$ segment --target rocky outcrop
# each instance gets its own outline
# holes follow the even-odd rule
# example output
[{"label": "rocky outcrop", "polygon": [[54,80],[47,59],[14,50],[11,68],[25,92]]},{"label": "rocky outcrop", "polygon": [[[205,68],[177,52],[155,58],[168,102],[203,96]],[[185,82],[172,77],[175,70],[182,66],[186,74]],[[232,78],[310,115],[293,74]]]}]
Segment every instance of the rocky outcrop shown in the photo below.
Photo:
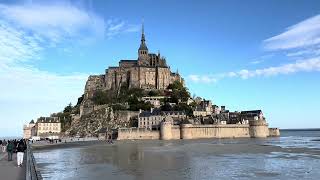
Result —
[{"label": "rocky outcrop", "polygon": [[72,122],[71,128],[65,133],[71,135],[90,136],[97,136],[100,129],[105,128],[111,129],[132,127],[133,124],[136,119],[138,112],[128,111],[113,111],[112,107],[104,106],[100,106],[100,107],[94,110],[90,113],[82,116],[79,118],[74,118]]}]

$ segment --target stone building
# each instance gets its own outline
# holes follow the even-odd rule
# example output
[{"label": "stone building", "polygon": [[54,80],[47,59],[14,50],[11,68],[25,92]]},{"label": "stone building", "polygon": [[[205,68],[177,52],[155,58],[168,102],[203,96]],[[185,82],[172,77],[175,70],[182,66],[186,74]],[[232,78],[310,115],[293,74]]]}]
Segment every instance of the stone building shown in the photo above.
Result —
[{"label": "stone building", "polygon": [[220,114],[221,110],[221,108],[219,106],[215,105],[213,105],[213,113],[216,114]]},{"label": "stone building", "polygon": [[213,106],[211,101],[209,100],[203,100],[199,103],[198,107],[197,105],[194,111],[193,110],[193,115],[196,117],[203,116],[201,117],[208,116],[209,116],[213,114]]},{"label": "stone building", "polygon": [[36,129],[35,125],[36,125],[33,120],[28,124],[24,125],[23,130],[23,138],[25,139],[29,139],[36,135]]},{"label": "stone building", "polygon": [[250,121],[255,120],[264,120],[264,116],[262,111],[260,110],[253,110],[249,111],[241,111],[240,117],[241,115],[241,120],[246,120]]},{"label": "stone building", "polygon": [[144,32],[144,28],[142,25],[142,29],[141,40],[140,45],[138,49],[138,59],[127,59],[119,61],[119,66],[110,67],[106,69],[104,74],[98,75],[91,75],[86,82],[84,96],[84,100],[80,108],[81,116],[92,112],[92,107],[93,105],[90,99],[94,94],[96,90],[118,90],[120,87],[125,86],[129,88],[141,88],[146,90],[151,89],[163,90],[167,88],[169,84],[173,83],[174,81],[178,81],[184,84],[183,78],[178,73],[171,72],[170,68],[167,64],[166,59],[158,53],[150,53],[146,43],[146,40]]},{"label": "stone building", "polygon": [[151,96],[149,97],[142,97],[142,99],[144,102],[148,102],[152,105],[153,105],[154,108],[160,108],[161,104],[161,101],[165,101],[163,100],[167,98],[166,96]]},{"label": "stone building", "polygon": [[121,86],[126,86],[130,88],[155,89],[166,89],[168,85],[175,81],[179,81],[185,83],[181,76],[177,73],[172,73],[169,66],[168,66],[165,58],[161,56],[159,51],[157,54],[149,52],[146,42],[144,31],[142,26],[142,31],[140,47],[138,49],[138,59],[128,60],[120,60],[119,66],[110,67],[105,70],[105,74],[101,75],[93,75],[89,76],[88,80],[85,87],[86,96],[91,96],[94,91],[98,89],[106,89],[106,90],[119,88]]},{"label": "stone building", "polygon": [[37,136],[44,136],[59,135],[61,132],[61,123],[59,118],[57,117],[41,117],[37,119],[36,126]]},{"label": "stone building", "polygon": [[[153,109],[150,111],[144,111],[139,114],[138,119],[138,127],[140,128],[155,129],[159,129],[161,121],[163,121],[165,117],[169,117],[177,121],[181,121],[187,117],[185,113],[181,111],[161,111],[158,109],[153,110]],[[173,121],[172,123],[174,123]]]},{"label": "stone building", "polygon": [[240,117],[241,113],[236,111],[235,112],[231,112],[229,113],[229,117],[228,124],[236,124],[241,123],[241,115]]}]

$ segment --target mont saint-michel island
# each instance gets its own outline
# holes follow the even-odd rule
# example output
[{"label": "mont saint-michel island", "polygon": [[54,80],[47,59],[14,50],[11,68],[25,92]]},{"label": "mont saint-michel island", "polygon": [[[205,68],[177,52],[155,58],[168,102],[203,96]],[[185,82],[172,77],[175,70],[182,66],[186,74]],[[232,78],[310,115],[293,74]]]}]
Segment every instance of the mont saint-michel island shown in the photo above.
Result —
[{"label": "mont saint-michel island", "polygon": [[35,0],[2,0],[0,4],[0,123],[0,180],[76,180],[80,179],[105,180],[227,180],[231,179],[242,180],[305,179],[316,180],[320,179],[320,119],[317,113],[320,106],[319,85],[320,64],[320,1],[263,0],[259,1],[205,0],[118,1],[66,0],[53,1]]},{"label": "mont saint-michel island", "polygon": [[97,137],[101,140],[109,139],[126,140],[140,140],[155,139],[160,140],[187,139],[216,138],[263,138],[280,136],[280,132],[278,128],[269,128],[266,118],[263,114],[263,110],[251,110],[230,112],[225,106],[215,105],[212,100],[207,100],[200,97],[191,97],[183,79],[178,71],[174,72],[170,69],[169,62],[160,52],[156,53],[149,52],[144,31],[144,25],[142,25],[142,30],[140,44],[137,50],[137,58],[120,60],[118,66],[110,66],[106,69],[104,74],[89,76],[84,89],[84,94],[78,99],[77,106],[68,105],[63,112],[58,113],[54,113],[49,117],[39,117],[36,121],[32,120],[29,124],[24,127],[24,138],[29,139],[33,137],[40,138],[47,138],[64,136],[75,137]]}]

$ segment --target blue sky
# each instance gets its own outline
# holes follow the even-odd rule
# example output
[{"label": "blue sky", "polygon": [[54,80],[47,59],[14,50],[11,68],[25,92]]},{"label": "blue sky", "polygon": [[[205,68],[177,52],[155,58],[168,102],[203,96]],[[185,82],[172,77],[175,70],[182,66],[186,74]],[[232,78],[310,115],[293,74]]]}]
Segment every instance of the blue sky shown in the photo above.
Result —
[{"label": "blue sky", "polygon": [[211,100],[218,105],[226,105],[231,111],[238,110],[263,109],[270,126],[284,128],[320,128],[320,118],[315,114],[320,106],[320,1],[291,0],[245,1],[209,1],[173,0],[159,1],[36,1],[0,1],[0,80],[1,88],[0,99],[1,119],[0,136],[22,135],[22,124],[38,117],[62,110],[69,102],[75,103],[78,97],[82,94],[87,76],[91,74],[102,74],[107,66],[115,66],[120,59],[135,59],[140,41],[141,22],[144,18],[147,44],[152,52],[160,52],[165,56],[173,71],[179,70],[192,93]]}]

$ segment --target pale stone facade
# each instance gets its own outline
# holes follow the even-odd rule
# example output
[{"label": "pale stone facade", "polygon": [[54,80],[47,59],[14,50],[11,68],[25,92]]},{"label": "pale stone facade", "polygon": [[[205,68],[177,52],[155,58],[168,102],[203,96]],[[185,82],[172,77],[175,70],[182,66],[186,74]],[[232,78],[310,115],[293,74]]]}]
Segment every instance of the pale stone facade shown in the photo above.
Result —
[{"label": "pale stone facade", "polygon": [[213,106],[211,101],[209,100],[202,100],[193,112],[193,115],[196,117],[203,116],[201,117],[208,116],[209,116],[213,114]]},{"label": "pale stone facade", "polygon": [[40,117],[37,121],[36,126],[37,136],[45,136],[56,135],[60,133],[61,133],[61,123],[58,117]]},{"label": "pale stone facade", "polygon": [[28,124],[24,125],[23,130],[23,138],[25,139],[29,139],[36,135],[36,129],[35,125],[37,125],[32,122],[31,122]]},{"label": "pale stone facade", "polygon": [[105,70],[105,74],[99,75],[90,75],[86,83],[85,90],[85,99],[91,98],[96,90],[104,90],[117,89],[122,86],[126,86],[129,88],[156,89],[166,89],[168,85],[176,81],[184,82],[183,78],[179,74],[178,72],[176,73],[171,72],[170,68],[167,64],[166,59],[160,55],[160,51],[156,54],[152,53],[149,53],[145,40],[144,32],[142,32],[141,42],[138,51],[138,58],[135,60],[120,60],[119,66],[114,67],[110,67]]},{"label": "pale stone facade", "polygon": [[210,112],[202,110],[194,110],[193,113],[194,116],[197,117],[202,116],[203,117],[208,116],[212,114],[212,112]]},{"label": "pale stone facade", "polygon": [[138,127],[141,128],[154,129],[158,129],[160,128],[160,124],[165,118],[166,117],[170,117],[170,118],[182,121],[184,119],[186,119],[186,115],[184,112],[180,111],[166,111],[154,110],[149,111],[151,112],[147,111],[141,112],[138,117]]},{"label": "pale stone facade", "polygon": [[162,90],[167,88],[171,84],[175,81],[178,81],[184,84],[184,79],[177,73],[171,72],[170,68],[167,64],[166,59],[160,55],[160,51],[156,54],[152,53],[149,53],[145,40],[144,30],[142,33],[140,46],[138,50],[138,58],[133,60],[120,60],[119,66],[114,67],[110,67],[105,70],[105,74],[97,75],[90,75],[86,83],[84,94],[84,99],[81,104],[80,109],[80,116],[88,114],[92,112],[94,106],[90,98],[92,98],[94,94],[97,90],[118,90],[121,86],[126,86],[130,88],[155,89]]},{"label": "pale stone facade", "polygon": [[264,138],[272,136],[280,136],[279,128],[268,128],[268,124],[263,120],[254,120],[247,124],[222,124],[200,125],[187,124],[175,125],[172,124],[172,118],[166,117],[161,123],[160,130],[151,130],[143,128],[125,128],[119,129],[118,134],[118,140],[133,139],[159,139],[163,140],[182,139],[188,139],[211,138]]},{"label": "pale stone facade", "polygon": [[154,108],[160,108],[161,104],[161,100],[163,100],[167,97],[163,96],[154,96],[150,97],[142,97],[142,99],[144,102],[148,102],[152,105],[153,105]]}]

